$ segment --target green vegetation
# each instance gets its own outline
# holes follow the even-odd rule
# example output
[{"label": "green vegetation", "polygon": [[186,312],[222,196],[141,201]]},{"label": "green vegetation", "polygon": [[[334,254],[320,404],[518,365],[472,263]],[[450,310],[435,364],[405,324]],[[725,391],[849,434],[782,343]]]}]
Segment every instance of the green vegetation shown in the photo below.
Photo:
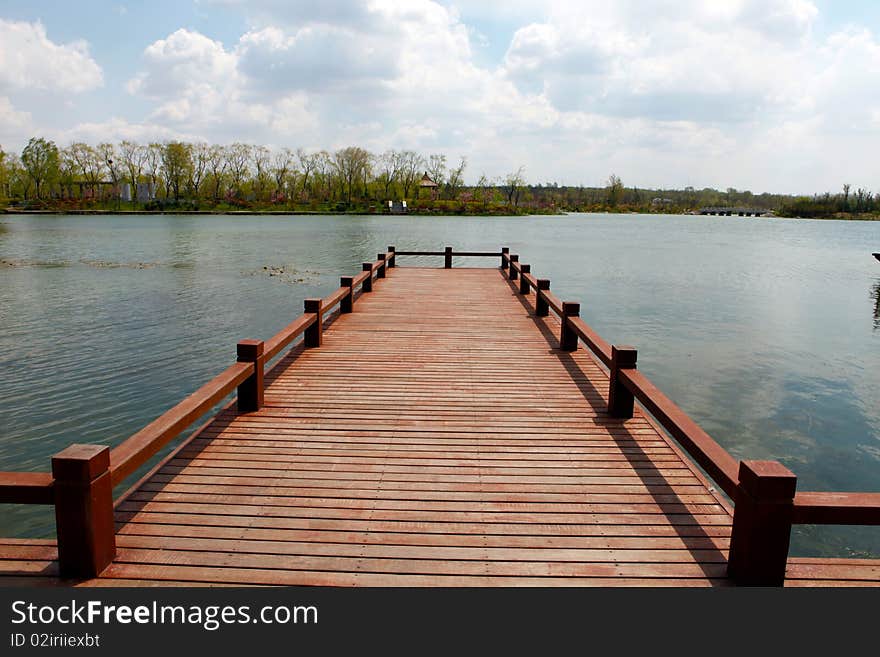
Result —
[{"label": "green vegetation", "polygon": [[390,150],[377,155],[355,146],[333,151],[276,150],[240,143],[225,145],[176,142],[141,144],[131,141],[93,145],[80,142],[61,148],[49,140],[34,137],[19,155],[0,150],[0,206],[16,210],[71,212],[235,212],[381,213],[389,211],[388,202],[405,200],[409,212],[428,214],[546,214],[569,211],[598,212],[683,213],[714,206],[750,208],[789,216],[870,218],[880,212],[880,200],[861,188],[851,195],[847,184],[842,195],[802,197],[714,189],[652,190],[626,187],[620,177],[612,173],[604,187],[562,186],[555,183],[529,184],[522,168],[492,181],[483,174],[474,186],[464,185],[465,157],[452,167],[443,153],[424,156],[411,150]]},{"label": "green vegetation", "polygon": [[843,188],[842,193],[833,195],[828,193],[811,197],[799,197],[784,203],[780,211],[781,216],[812,218],[850,219],[880,219],[880,197],[862,188],[858,188],[855,192],[851,194],[851,186],[847,183]]}]

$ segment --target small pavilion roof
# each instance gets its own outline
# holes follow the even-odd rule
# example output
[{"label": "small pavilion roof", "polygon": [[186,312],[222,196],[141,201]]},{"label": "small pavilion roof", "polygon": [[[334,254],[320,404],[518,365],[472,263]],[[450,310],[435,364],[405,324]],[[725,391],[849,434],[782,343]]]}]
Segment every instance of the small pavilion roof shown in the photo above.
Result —
[{"label": "small pavilion roof", "polygon": [[435,188],[440,186],[430,178],[427,172],[425,172],[419,183],[419,187],[428,187]]}]

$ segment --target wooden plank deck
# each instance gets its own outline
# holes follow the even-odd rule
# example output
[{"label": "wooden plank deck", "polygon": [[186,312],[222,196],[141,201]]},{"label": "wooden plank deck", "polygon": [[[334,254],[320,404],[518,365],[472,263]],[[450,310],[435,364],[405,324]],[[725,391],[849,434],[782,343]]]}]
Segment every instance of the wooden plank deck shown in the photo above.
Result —
[{"label": "wooden plank deck", "polygon": [[[227,409],[116,507],[118,556],[100,577],[84,585],[147,585],[590,586],[724,586],[732,510],[666,436],[638,408],[633,419],[621,420],[606,416],[608,375],[583,349],[570,354],[557,349],[559,320],[534,316],[531,297],[521,297],[498,269],[426,269],[397,267],[356,303],[354,312],[334,318],[319,349],[296,348],[268,374],[264,408],[244,416]],[[1,583],[58,584],[53,543],[4,540],[0,550]],[[880,577],[877,561],[791,559],[787,585],[876,584]]]}]

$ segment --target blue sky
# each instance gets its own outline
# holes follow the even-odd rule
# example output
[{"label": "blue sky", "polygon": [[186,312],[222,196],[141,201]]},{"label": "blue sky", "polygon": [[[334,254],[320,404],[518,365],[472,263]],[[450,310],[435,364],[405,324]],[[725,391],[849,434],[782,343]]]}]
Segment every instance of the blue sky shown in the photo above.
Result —
[{"label": "blue sky", "polygon": [[0,3],[0,142],[5,150],[19,150],[31,135],[44,135],[58,142],[185,139],[224,143],[235,141],[329,150],[357,143],[375,152],[397,147],[468,157],[467,179],[499,177],[522,166],[531,181],[599,185],[614,171],[628,186],[657,187],[709,186],[798,193],[838,189],[845,182],[879,191],[880,177],[873,155],[880,143],[880,3],[867,1],[789,0],[649,0],[528,2],[325,0],[321,3],[274,0],[221,0],[81,3],[5,0]]}]

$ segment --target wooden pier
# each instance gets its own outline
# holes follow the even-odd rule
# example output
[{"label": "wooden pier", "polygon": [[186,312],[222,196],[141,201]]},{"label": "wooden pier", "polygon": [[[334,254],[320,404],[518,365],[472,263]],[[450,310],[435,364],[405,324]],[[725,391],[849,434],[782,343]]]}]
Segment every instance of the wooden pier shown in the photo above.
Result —
[{"label": "wooden pier", "polygon": [[[239,343],[238,362],[117,448],[75,445],[53,458],[52,473],[0,473],[0,501],[54,504],[60,541],[0,539],[0,585],[86,585],[577,586],[880,585],[880,560],[788,558],[792,523],[879,524],[880,493],[796,493],[796,476],[776,462],[736,461],[637,370],[635,348],[608,345],[579,317],[579,304],[562,302],[509,251],[467,254],[500,257],[500,268],[452,268],[452,252],[397,252],[391,247],[327,298],[305,300],[305,312],[271,340]],[[236,388],[238,397],[114,502],[111,491]],[[394,266],[406,255],[441,255],[445,266],[435,269]]]}]

